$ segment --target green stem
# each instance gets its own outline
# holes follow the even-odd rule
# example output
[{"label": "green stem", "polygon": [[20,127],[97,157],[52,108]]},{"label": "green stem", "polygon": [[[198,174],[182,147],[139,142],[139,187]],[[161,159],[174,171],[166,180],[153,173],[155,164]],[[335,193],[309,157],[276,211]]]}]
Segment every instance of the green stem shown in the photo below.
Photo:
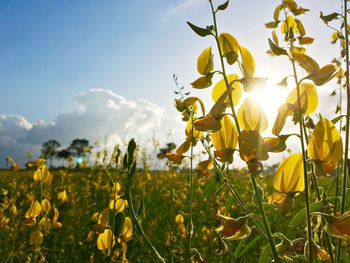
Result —
[{"label": "green stem", "polygon": [[258,204],[260,212],[265,229],[266,233],[270,246],[273,258],[275,263],[280,262],[277,252],[273,237],[272,236],[271,228],[270,228],[266,214],[262,203],[261,194],[258,188],[254,174],[250,173],[250,177],[254,190],[257,202],[258,202]]},{"label": "green stem", "polygon": [[[328,233],[326,232],[324,232],[325,238],[326,243],[330,257],[331,263],[333,263],[335,262],[333,253],[331,239]],[[312,179],[315,190],[316,195],[317,199],[317,201],[320,201],[321,199],[321,194],[319,190],[317,179],[314,171],[314,167],[313,166],[311,170],[312,172]],[[325,220],[323,217],[322,220],[323,224],[325,224]]]},{"label": "green stem", "polygon": [[[232,195],[236,201],[245,213],[247,215],[248,215],[252,214],[248,207],[246,206],[244,202],[240,197],[238,193],[230,181],[227,177],[222,171],[219,165],[208,148],[203,139],[201,139],[202,144],[209,156],[213,161],[213,164],[215,168],[218,172],[225,185],[229,190]],[[251,219],[257,229],[263,237],[267,240],[269,240],[268,239],[265,233],[262,228],[259,224],[254,218],[255,217],[251,216]]]},{"label": "green stem", "polygon": [[[347,184],[348,164],[348,160],[349,138],[349,130],[350,108],[350,96],[349,73],[349,46],[348,48],[349,42],[348,32],[347,11],[347,0],[344,0],[344,20],[345,36],[346,58],[346,62],[345,64],[346,68],[345,72],[346,78],[346,87],[347,101],[346,124],[345,147],[344,159],[343,164],[343,181],[342,190],[341,203],[340,212],[341,216],[345,211],[346,205],[346,190]],[[338,239],[337,246],[337,263],[340,263],[341,259],[342,241],[339,237]]]},{"label": "green stem", "polygon": [[[304,175],[305,193],[305,206],[306,210],[307,230],[308,250],[309,262],[313,263],[312,240],[312,235],[311,220],[310,213],[309,190],[308,183],[307,168],[306,155],[304,141],[304,135],[303,130],[301,108],[300,89],[296,71],[295,62],[293,58],[291,58],[291,60],[293,68],[294,77],[296,85],[298,101],[298,112],[297,112],[299,120],[300,137],[300,141],[302,150],[303,164],[304,168],[303,171]],[[291,48],[292,53],[293,51],[293,39],[291,39],[290,42]]]},{"label": "green stem", "polygon": [[[215,34],[214,36],[216,41],[220,59],[222,70],[222,74],[224,78],[225,84],[227,89],[230,90],[230,85],[227,78],[226,72],[221,49],[219,43],[217,26],[216,17],[214,9],[212,2],[212,0],[209,0],[211,7],[213,17]],[[230,91],[228,96],[233,117],[235,122],[238,133],[239,135],[241,132],[239,123],[234,109],[232,95]]]},{"label": "green stem", "polygon": [[[113,202],[114,200],[113,207],[113,216],[112,231],[113,235],[111,236],[111,244],[113,244],[113,236],[114,234],[115,236],[114,230],[115,232],[115,227],[116,213],[115,209],[116,203],[116,184],[116,179],[115,181],[112,178],[113,188]],[[118,168],[118,164],[117,163],[116,172],[116,178],[117,179],[119,172]],[[112,258],[113,258],[111,254],[109,261],[110,262],[114,261],[113,260]]]},{"label": "green stem", "polygon": [[[314,171],[314,167],[312,164],[311,171],[312,175],[311,177],[315,191],[317,199],[317,201],[320,201],[321,199],[321,192],[320,194],[317,178]],[[326,244],[329,252],[331,263],[334,263],[334,257],[333,253],[331,240],[329,234],[326,232],[324,232]],[[302,119],[302,126],[304,131],[305,139],[307,144],[309,143],[308,138],[308,134],[307,136],[306,129],[304,119]],[[325,224],[325,220],[323,218],[322,221],[323,225]],[[305,151],[306,156],[307,158],[307,154]]]},{"label": "green stem", "polygon": [[135,212],[133,205],[131,193],[131,189],[132,181],[130,174],[130,165],[127,170],[128,177],[127,175],[126,193],[125,194],[127,199],[130,212],[133,225],[135,226],[138,234],[139,234],[141,238],[144,242],[145,246],[150,250],[155,261],[158,262],[165,263],[165,261],[162,257],[158,252],[151,242],[147,237],[142,227],[139,222],[138,217]]},{"label": "green stem", "polygon": [[[187,236],[187,254],[186,252],[187,258],[187,263],[191,263],[191,251],[192,245],[193,225],[192,210],[193,194],[193,146],[191,142],[191,146],[190,165],[190,170],[189,189],[189,197],[188,202],[189,216],[189,220],[187,230],[188,231]],[[193,140],[193,112],[191,112],[191,126],[192,124],[191,131],[191,136]]]}]

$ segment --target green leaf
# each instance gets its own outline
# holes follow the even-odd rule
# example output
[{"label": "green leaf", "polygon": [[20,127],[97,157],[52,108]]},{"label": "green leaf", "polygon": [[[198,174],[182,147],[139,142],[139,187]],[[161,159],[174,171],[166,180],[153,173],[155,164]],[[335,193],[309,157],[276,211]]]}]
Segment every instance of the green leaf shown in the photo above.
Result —
[{"label": "green leaf", "polygon": [[126,153],[123,158],[123,166],[125,170],[128,166],[128,157]]},{"label": "green leaf", "polygon": [[278,56],[283,55],[288,55],[287,51],[285,49],[281,48],[278,46],[269,38],[269,40],[268,38],[270,48],[274,55]]},{"label": "green leaf", "polygon": [[270,263],[272,262],[271,253],[270,245],[268,243],[263,249],[261,252],[258,263]]},{"label": "green leaf", "polygon": [[136,148],[136,143],[134,139],[131,139],[128,145],[128,151],[129,157],[131,154],[132,156]]},{"label": "green leaf", "polygon": [[235,258],[239,258],[238,257],[240,253],[244,247],[246,243],[249,240],[246,238],[244,239],[242,239],[239,243],[235,250],[234,255]]},{"label": "green leaf", "polygon": [[288,76],[283,79],[283,80],[276,84],[277,86],[286,87],[288,86],[288,82],[287,81],[289,76]]},{"label": "green leaf", "polygon": [[238,257],[240,258],[244,256],[244,254],[246,254],[249,250],[250,249],[260,240],[261,240],[262,237],[260,235],[256,237],[252,240],[246,245],[241,253],[240,252]]},{"label": "green leaf", "polygon": [[232,196],[230,196],[227,201],[226,204],[225,208],[227,212],[228,210],[229,212],[231,205],[232,207],[232,203],[234,202],[234,197]]},{"label": "green leaf", "polygon": [[265,27],[268,28],[277,28],[278,25],[280,21],[270,21],[272,22],[265,23]]},{"label": "green leaf", "polygon": [[229,0],[226,1],[226,2],[222,4],[217,7],[217,10],[224,10],[228,7],[229,1]]},{"label": "green leaf", "polygon": [[[306,219],[306,212],[305,208],[304,208],[295,215],[291,221],[290,225],[291,227],[295,227],[303,223]],[[325,201],[327,202],[330,202],[335,200],[339,198],[340,197],[332,196],[334,197],[329,197],[324,201],[324,200],[319,201],[315,202],[310,205],[310,213],[315,212],[320,210],[324,204]]]},{"label": "green leaf", "polygon": [[206,197],[212,192],[214,188],[217,184],[217,181],[215,179],[213,180],[208,183],[207,183],[202,192],[200,196],[202,197],[200,198],[204,198]]},{"label": "green leaf", "polygon": [[213,73],[208,73],[210,74],[200,77],[193,82],[191,84],[193,88],[200,89],[204,89],[210,87],[212,85],[212,81]]},{"label": "green leaf", "polygon": [[335,12],[328,15],[323,15],[322,11],[321,13],[320,11],[320,17],[324,22],[324,23],[328,24],[327,23],[335,19],[337,19],[340,14],[339,14]]},{"label": "green leaf", "polygon": [[205,36],[211,35],[211,31],[208,29],[202,28],[195,25],[189,22],[187,22],[187,23],[196,34],[202,37],[207,37]]},{"label": "green leaf", "polygon": [[332,123],[335,124],[344,117],[346,117],[346,115],[342,115],[338,116],[331,120]]}]

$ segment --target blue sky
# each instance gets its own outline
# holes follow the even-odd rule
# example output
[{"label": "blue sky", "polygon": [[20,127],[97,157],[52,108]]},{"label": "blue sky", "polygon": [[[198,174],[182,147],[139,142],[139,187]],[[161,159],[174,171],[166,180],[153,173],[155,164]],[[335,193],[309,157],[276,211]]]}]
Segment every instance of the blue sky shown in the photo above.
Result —
[{"label": "blue sky", "polygon": [[[99,1],[86,0],[34,1],[0,0],[0,92],[0,115],[23,117],[28,123],[18,125],[18,117],[12,126],[9,120],[5,135],[0,135],[7,140],[13,125],[26,127],[23,132],[33,131],[32,126],[39,123],[38,129],[44,134],[43,127],[51,125],[50,131],[68,129],[53,125],[58,122],[76,124],[76,122],[64,122],[63,118],[76,114],[89,108],[93,120],[92,105],[98,108],[103,106],[94,103],[93,95],[101,96],[101,93],[89,91],[93,89],[108,90],[140,108],[141,115],[144,110],[154,117],[161,113],[163,120],[159,120],[159,129],[152,125],[146,129],[142,137],[151,136],[155,128],[164,134],[168,127],[176,133],[184,128],[179,126],[180,120],[168,121],[179,116],[172,105],[174,100],[172,74],[177,73],[180,83],[190,89],[189,83],[198,77],[196,70],[196,60],[201,51],[210,45],[216,47],[211,39],[197,37],[186,24],[186,20],[203,27],[212,23],[208,0],[166,0],[128,1],[107,0]],[[265,52],[268,48],[267,40],[272,31],[264,28],[264,23],[272,20],[272,13],[279,1],[264,0],[231,1],[227,10],[218,14],[219,31],[232,33],[241,44],[249,49],[255,58],[257,67],[257,75],[269,77],[274,84],[290,69],[287,61],[280,58],[269,58]],[[320,65],[330,62],[338,48],[329,44],[331,32],[318,17],[320,9],[326,13],[340,10],[341,1],[327,0],[305,0],[297,2],[303,7],[313,9],[307,16],[302,16],[308,35],[316,38],[315,44],[310,47],[309,54],[315,56]],[[31,141],[27,135],[20,136],[22,130],[19,129],[15,140],[28,143],[23,148],[27,147],[38,149],[38,139]],[[202,96],[205,101],[210,101],[210,91],[192,91],[192,94]],[[96,138],[109,130],[103,129],[90,136]],[[61,137],[63,144],[81,135],[72,135],[72,138]],[[107,97],[112,93],[105,92],[105,103],[111,101]],[[39,138],[45,139],[51,136],[47,134]],[[213,1],[217,5],[224,1]],[[10,154],[18,154],[16,150]]]}]

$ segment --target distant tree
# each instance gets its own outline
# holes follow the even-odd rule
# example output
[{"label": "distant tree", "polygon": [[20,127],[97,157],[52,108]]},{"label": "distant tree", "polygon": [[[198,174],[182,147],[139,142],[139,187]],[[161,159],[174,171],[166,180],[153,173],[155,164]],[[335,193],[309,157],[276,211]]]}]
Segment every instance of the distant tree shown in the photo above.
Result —
[{"label": "distant tree", "polygon": [[63,161],[70,157],[71,157],[71,153],[68,149],[64,149],[60,151],[57,154],[57,158],[62,160]]},{"label": "distant tree", "polygon": [[89,141],[85,139],[76,139],[72,141],[72,142],[68,148],[68,149],[71,153],[72,156],[79,157],[83,157],[86,155],[87,151],[87,150],[90,146],[89,145]]},{"label": "distant tree", "polygon": [[164,159],[166,157],[166,153],[169,153],[175,149],[176,147],[175,143],[171,142],[169,144],[168,142],[165,148],[161,148],[159,149],[159,153],[157,154],[157,158],[160,159]]},{"label": "distant tree", "polygon": [[43,157],[49,160],[50,166],[51,168],[52,164],[52,159],[56,156],[57,152],[57,148],[58,148],[61,146],[60,143],[53,139],[48,141],[47,141],[42,144],[41,152]]}]

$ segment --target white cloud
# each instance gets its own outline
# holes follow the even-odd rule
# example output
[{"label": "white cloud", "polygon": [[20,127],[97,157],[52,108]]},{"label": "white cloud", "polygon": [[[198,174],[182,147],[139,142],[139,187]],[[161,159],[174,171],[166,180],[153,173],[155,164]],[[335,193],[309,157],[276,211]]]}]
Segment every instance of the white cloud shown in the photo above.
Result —
[{"label": "white cloud", "polygon": [[159,13],[159,20],[164,21],[171,18],[192,8],[202,4],[206,3],[206,1],[200,0],[185,0],[178,2],[178,3],[171,6]]},{"label": "white cloud", "polygon": [[[99,140],[103,143],[105,139],[112,148],[114,145],[132,137],[139,138],[142,134],[146,139],[152,136],[148,134],[155,129],[159,129],[165,114],[163,108],[144,100],[133,101],[129,101],[109,90],[95,89],[86,93],[82,93],[74,99],[81,110],[75,111],[58,115],[54,122],[48,123],[42,120],[35,123],[30,123],[23,116],[13,115],[0,115],[0,160],[10,156],[20,163],[26,162],[26,154],[29,149],[33,150],[34,156],[39,154],[41,144],[47,140],[54,139],[58,141],[63,145],[69,145],[72,140],[76,138],[87,138],[92,144],[95,140]],[[3,162],[2,160],[0,164],[2,166]]]}]

